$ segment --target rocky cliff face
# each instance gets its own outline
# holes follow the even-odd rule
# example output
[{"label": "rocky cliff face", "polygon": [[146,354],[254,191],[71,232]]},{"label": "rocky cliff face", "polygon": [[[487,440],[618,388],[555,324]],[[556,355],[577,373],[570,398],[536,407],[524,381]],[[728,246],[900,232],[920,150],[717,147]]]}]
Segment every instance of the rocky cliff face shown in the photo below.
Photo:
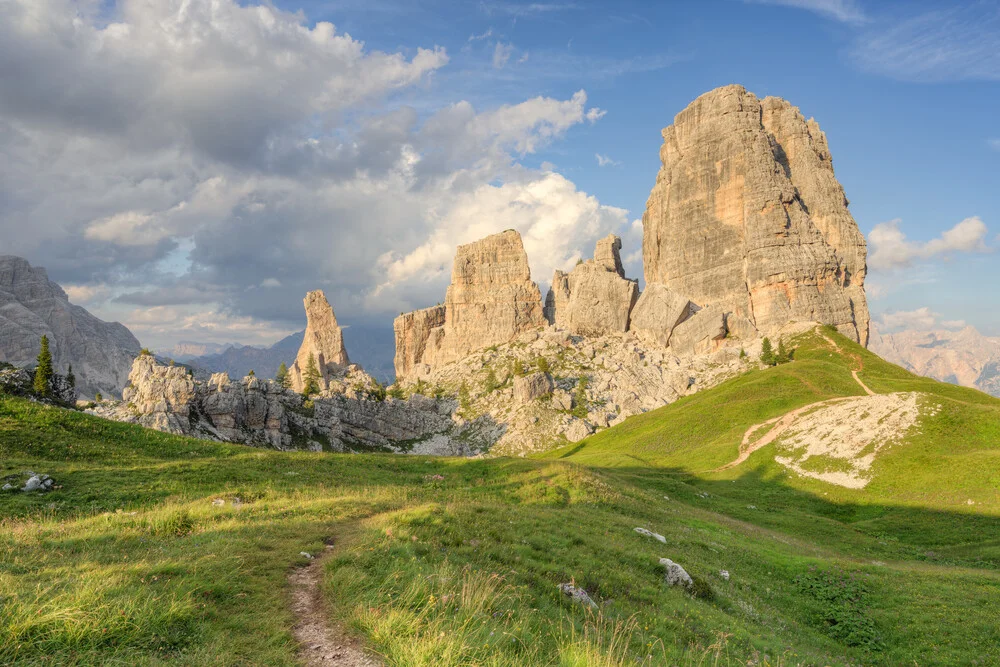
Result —
[{"label": "rocky cliff face", "polygon": [[320,388],[325,389],[332,378],[340,377],[350,364],[346,349],[344,345],[342,331],[337,322],[334,312],[325,295],[321,290],[308,292],[303,302],[307,317],[307,327],[295,361],[289,369],[292,389],[300,393],[305,387],[305,375],[310,354],[314,359],[321,376]]},{"label": "rocky cliff face", "polygon": [[643,260],[647,285],[659,283],[702,306],[714,306],[745,319],[758,330],[768,334],[791,320],[826,322],[863,345],[868,343],[869,317],[864,291],[866,243],[847,208],[848,201],[834,175],[826,139],[814,120],[806,121],[797,109],[778,97],[761,100],[735,84],[704,94],[676,116],[674,124],[664,129],[660,171],[644,214]]},{"label": "rocky cliff face", "polygon": [[458,247],[443,308],[443,324],[437,325],[441,318],[441,309],[428,309],[400,316],[393,325],[397,335],[396,378],[426,375],[431,369],[460,359],[477,349],[508,342],[520,333],[545,325],[539,289],[531,280],[527,257],[519,234],[512,229]]},{"label": "rocky cliff face", "polygon": [[44,269],[31,266],[25,259],[12,256],[0,256],[0,359],[16,366],[33,366],[38,353],[40,336],[48,335],[56,371],[65,374],[71,364],[77,380],[77,388],[81,396],[92,397],[97,391],[107,395],[119,395],[126,382],[133,360],[141,348],[139,341],[122,324],[103,322],[81,307],[71,304],[60,286],[50,281]]},{"label": "rocky cliff face", "polygon": [[487,418],[471,422],[455,415],[456,401],[449,399],[436,399],[417,394],[403,400],[380,395],[373,380],[357,367],[348,368],[339,378],[330,378],[325,391],[308,402],[294,391],[284,389],[275,382],[251,376],[232,381],[226,373],[216,373],[207,381],[196,381],[185,367],[160,365],[152,355],[141,355],[135,360],[122,401],[104,401],[89,411],[100,416],[182,435],[286,450],[301,449],[345,452],[374,450],[445,455],[472,455],[486,448],[496,439],[496,428]]},{"label": "rocky cliff face", "polygon": [[600,336],[608,333],[628,331],[630,313],[639,296],[638,281],[626,279],[620,258],[621,240],[614,234],[597,242],[594,259],[580,263],[570,272],[555,271],[551,287],[546,298],[545,314],[547,321],[574,334],[590,336]]},{"label": "rocky cliff face", "polygon": [[1000,398],[1000,338],[984,336],[973,327],[967,327],[959,331],[904,331],[882,334],[873,327],[871,338],[870,349],[888,361],[902,366],[915,373],[946,382],[979,389]]}]

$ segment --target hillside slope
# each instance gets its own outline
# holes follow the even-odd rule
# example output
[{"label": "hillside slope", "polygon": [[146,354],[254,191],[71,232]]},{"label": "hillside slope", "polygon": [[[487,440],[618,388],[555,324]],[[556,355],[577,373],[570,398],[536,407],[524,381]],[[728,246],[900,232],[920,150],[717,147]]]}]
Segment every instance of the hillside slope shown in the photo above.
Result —
[{"label": "hillside slope", "polygon": [[[391,665],[930,664],[990,664],[1000,660],[1000,525],[995,494],[997,404],[982,394],[914,377],[829,334],[839,351],[817,335],[798,342],[797,362],[747,375],[635,418],[558,453],[564,460],[468,459],[277,452],[182,438],[16,399],[0,398],[0,477],[17,478],[27,469],[50,474],[60,488],[46,494],[0,493],[0,664],[295,664],[299,659],[288,574],[332,541],[320,584],[330,615]],[[922,416],[919,434],[877,456],[869,485],[855,490],[789,473],[765,446],[731,469],[714,471],[738,457],[739,444],[748,427],[829,397],[867,395],[850,373],[854,358],[866,364],[857,377],[874,392],[919,390],[944,407],[932,417]],[[681,564],[700,581],[698,597],[666,585],[658,559],[667,557]],[[594,613],[567,601],[556,585],[572,581],[586,589],[600,606]],[[665,543],[635,533],[638,526],[662,534]]]}]

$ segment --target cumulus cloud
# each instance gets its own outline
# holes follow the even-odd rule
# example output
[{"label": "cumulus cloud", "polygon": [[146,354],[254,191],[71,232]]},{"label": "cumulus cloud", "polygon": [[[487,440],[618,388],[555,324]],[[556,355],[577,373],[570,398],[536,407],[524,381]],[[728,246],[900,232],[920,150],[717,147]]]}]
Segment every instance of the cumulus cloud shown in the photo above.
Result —
[{"label": "cumulus cloud", "polygon": [[916,261],[929,259],[959,252],[987,252],[991,249],[984,243],[988,233],[987,225],[978,217],[974,216],[963,220],[937,238],[924,242],[909,241],[900,228],[900,220],[894,220],[876,225],[869,234],[870,253],[869,258],[869,266],[876,270],[887,270],[909,266]]},{"label": "cumulus cloud", "polygon": [[508,229],[515,229],[521,233],[535,281],[547,282],[555,269],[569,269],[581,256],[590,256],[596,239],[622,229],[627,223],[627,210],[600,204],[596,198],[579,191],[571,181],[556,173],[537,174],[525,172],[520,180],[512,180],[500,185],[484,184],[471,191],[458,195],[448,204],[429,239],[407,253],[388,252],[379,259],[387,279],[371,297],[376,301],[390,299],[392,294],[420,290],[441,296],[448,280],[456,246]]},{"label": "cumulus cloud", "polygon": [[432,45],[403,53],[379,53],[327,23],[307,24],[303,15],[231,0],[211,2],[120,0],[110,24],[95,4],[55,0],[7,0],[0,30],[0,226],[5,249],[47,266],[55,279],[72,285],[99,314],[128,323],[142,339],[162,340],[173,331],[187,339],[257,342],[301,328],[303,292],[321,287],[348,321],[429,305],[442,297],[443,283],[421,277],[444,276],[456,243],[508,227],[522,229],[536,275],[545,279],[554,267],[592,249],[593,239],[628,223],[624,211],[604,205],[556,172],[524,168],[519,161],[604,115],[581,90],[564,100],[542,96],[480,110],[462,99],[442,107],[438,90],[425,101],[418,97],[434,72],[449,62],[445,51]]},{"label": "cumulus cloud", "polygon": [[883,313],[878,318],[879,330],[886,333],[903,330],[929,330],[939,327],[954,330],[963,329],[966,325],[965,320],[951,320],[937,321],[941,314],[932,311],[928,306],[909,311],[898,311]]}]

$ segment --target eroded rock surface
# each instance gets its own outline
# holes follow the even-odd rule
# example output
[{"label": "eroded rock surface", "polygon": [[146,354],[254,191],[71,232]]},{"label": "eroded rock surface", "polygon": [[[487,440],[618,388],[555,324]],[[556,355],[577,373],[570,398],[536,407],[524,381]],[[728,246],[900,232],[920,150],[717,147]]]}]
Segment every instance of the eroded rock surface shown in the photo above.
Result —
[{"label": "eroded rock surface", "polygon": [[308,293],[303,301],[307,317],[307,327],[295,361],[289,369],[292,389],[301,392],[306,384],[305,376],[310,355],[313,357],[320,375],[319,384],[321,389],[325,389],[332,378],[342,376],[350,363],[344,343],[341,329],[336,319],[334,312],[325,295],[320,289]]},{"label": "eroded rock surface", "polygon": [[59,285],[49,280],[45,269],[32,266],[23,258],[0,255],[0,360],[21,367],[34,366],[42,335],[48,336],[55,370],[64,375],[72,364],[79,395],[90,398],[97,392],[118,396],[126,382],[133,360],[141,348],[139,341],[122,324],[105,322],[95,317],[83,308],[70,303],[67,295]]},{"label": "eroded rock surface", "polygon": [[864,293],[866,243],[849,211],[844,193],[834,175],[826,138],[814,120],[806,121],[798,109],[778,97],[760,100],[740,86],[731,85],[703,94],[675,117],[674,123],[663,131],[664,142],[660,152],[662,166],[644,212],[643,260],[647,284],[661,283],[703,307],[712,306],[744,317],[765,335],[793,320],[832,324],[849,337],[867,345],[870,318]]},{"label": "eroded rock surface", "polygon": [[556,270],[546,301],[545,314],[548,322],[577,335],[598,336],[614,332],[626,332],[629,328],[630,314],[639,296],[638,281],[626,279],[620,258],[621,240],[618,236],[611,235],[597,242],[594,259],[580,263],[568,273]]},{"label": "eroded rock surface", "polygon": [[460,359],[475,350],[507,342],[523,332],[545,325],[539,289],[531,279],[529,266],[520,235],[515,230],[508,230],[458,247],[444,305],[444,323],[436,326],[440,313],[432,308],[400,316],[394,325],[397,336],[396,374],[398,379],[428,373],[432,369]]}]

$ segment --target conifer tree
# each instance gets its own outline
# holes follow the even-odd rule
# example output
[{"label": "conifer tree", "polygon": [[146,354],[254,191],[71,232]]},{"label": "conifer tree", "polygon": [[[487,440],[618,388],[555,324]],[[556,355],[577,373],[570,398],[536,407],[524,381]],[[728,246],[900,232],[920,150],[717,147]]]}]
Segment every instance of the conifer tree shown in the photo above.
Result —
[{"label": "conifer tree", "polygon": [[761,362],[772,367],[776,362],[772,344],[769,338],[765,337],[762,342],[762,349],[760,358]]},{"label": "conifer tree", "polygon": [[73,372],[72,365],[70,364],[67,371],[66,380],[70,388],[75,388],[76,384],[76,380]]},{"label": "conifer tree", "polygon": [[49,340],[47,336],[43,335],[40,340],[41,349],[38,355],[33,387],[35,393],[40,396],[45,397],[49,396],[51,392],[50,387],[50,383],[54,373],[52,363],[52,358],[49,346]]},{"label": "conifer tree", "polygon": [[790,361],[790,354],[785,345],[783,340],[779,340],[778,349],[776,355],[776,364],[781,364],[786,363]]},{"label": "conifer tree", "polygon": [[287,366],[283,361],[278,368],[275,378],[275,381],[283,388],[288,389],[291,384],[291,380]]},{"label": "conifer tree", "polygon": [[578,381],[573,400],[574,404],[572,411],[573,415],[580,418],[585,418],[589,411],[588,407],[587,390],[589,383],[589,378],[586,376],[581,376]]},{"label": "conifer tree", "polygon": [[303,395],[307,397],[320,393],[320,381],[321,377],[314,354],[310,353],[308,357],[304,377],[304,382]]}]

